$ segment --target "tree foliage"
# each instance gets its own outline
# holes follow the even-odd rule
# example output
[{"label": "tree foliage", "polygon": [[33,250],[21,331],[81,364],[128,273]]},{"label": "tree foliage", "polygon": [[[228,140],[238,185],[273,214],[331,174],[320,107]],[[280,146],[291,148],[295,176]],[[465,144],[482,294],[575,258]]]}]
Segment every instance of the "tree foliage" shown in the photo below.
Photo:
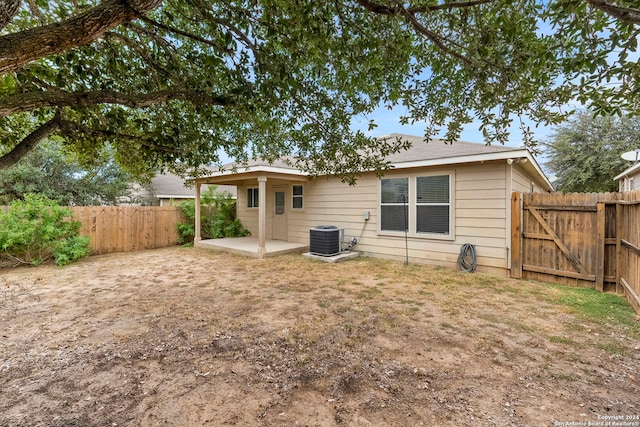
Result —
[{"label": "tree foliage", "polygon": [[[384,156],[407,146],[403,141],[373,139],[351,129],[352,117],[365,116],[379,106],[405,105],[407,113],[402,122],[426,121],[425,137],[444,131],[447,140],[457,139],[464,124],[478,119],[487,141],[505,142],[514,116],[544,124],[559,123],[569,113],[561,108],[575,98],[605,115],[640,112],[636,94],[640,92],[640,70],[635,56],[640,12],[632,0],[552,0],[548,2],[500,0],[441,1],[349,0],[324,1],[300,0],[132,0],[126,1],[60,0],[55,2],[7,0],[0,16],[0,132],[0,169],[16,162],[42,140],[54,134],[64,138],[65,145],[87,161],[97,157],[106,146],[113,148],[117,161],[135,173],[168,167],[179,173],[218,161],[220,149],[241,162],[252,156],[270,160],[291,154],[299,166],[313,173],[336,173],[348,179],[358,170],[384,167]],[[533,144],[528,127],[521,125],[526,143]]]},{"label": "tree foliage", "polygon": [[567,123],[556,128],[554,133],[546,144],[548,155],[550,159],[545,166],[558,177],[554,185],[557,190],[564,192],[600,192],[617,191],[618,183],[612,179],[628,167],[630,163],[620,157],[622,153],[640,148],[640,117],[593,117],[590,113],[582,112],[577,114]]},{"label": "tree foliage", "polygon": [[55,141],[49,141],[39,145],[16,164],[6,169],[0,169],[0,205],[7,205],[16,200],[24,200],[26,195],[30,193],[40,194],[64,206],[114,205],[123,202],[135,202],[130,193],[131,185],[134,181],[133,177],[124,171],[111,158],[95,159],[91,165],[80,166],[72,153],[65,153],[59,143]]},{"label": "tree foliage", "polygon": [[[206,238],[243,237],[251,234],[243,227],[239,219],[236,218],[236,200],[232,198],[231,194],[224,192],[221,193],[215,192],[215,186],[210,186],[201,196],[201,235]],[[195,235],[195,200],[187,200],[178,205],[186,218],[186,222],[178,223],[179,244],[192,243]]]},{"label": "tree foliage", "polygon": [[89,238],[85,236],[79,236],[80,222],[72,220],[72,214],[69,209],[60,207],[57,203],[41,195],[32,194],[25,195],[25,200],[17,200],[13,202],[7,212],[0,210],[0,265],[17,265],[24,264],[37,265],[52,260],[58,265],[65,265],[90,254],[89,243]]}]

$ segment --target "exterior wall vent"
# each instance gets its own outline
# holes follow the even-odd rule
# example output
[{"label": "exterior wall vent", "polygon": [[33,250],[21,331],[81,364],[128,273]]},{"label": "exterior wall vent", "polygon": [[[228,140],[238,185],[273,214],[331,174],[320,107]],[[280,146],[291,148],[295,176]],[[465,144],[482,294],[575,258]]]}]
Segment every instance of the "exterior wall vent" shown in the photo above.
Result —
[{"label": "exterior wall vent", "polygon": [[341,254],[341,244],[344,231],[343,229],[339,229],[335,226],[325,225],[310,228],[310,253],[315,255],[326,256],[331,256]]}]

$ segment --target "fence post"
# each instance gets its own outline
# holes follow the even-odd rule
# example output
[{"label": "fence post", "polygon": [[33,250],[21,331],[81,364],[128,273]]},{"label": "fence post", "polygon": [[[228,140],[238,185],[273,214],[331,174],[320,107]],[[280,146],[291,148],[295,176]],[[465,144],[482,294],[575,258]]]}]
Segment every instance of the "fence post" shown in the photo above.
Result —
[{"label": "fence post", "polygon": [[596,272],[595,270],[596,281],[595,286],[597,291],[604,292],[604,273],[605,251],[605,204],[601,202],[597,203],[596,216]]},{"label": "fence post", "polygon": [[513,192],[511,199],[511,278],[521,279],[522,275],[521,244],[521,213],[522,209],[521,204],[521,194],[518,192]]}]

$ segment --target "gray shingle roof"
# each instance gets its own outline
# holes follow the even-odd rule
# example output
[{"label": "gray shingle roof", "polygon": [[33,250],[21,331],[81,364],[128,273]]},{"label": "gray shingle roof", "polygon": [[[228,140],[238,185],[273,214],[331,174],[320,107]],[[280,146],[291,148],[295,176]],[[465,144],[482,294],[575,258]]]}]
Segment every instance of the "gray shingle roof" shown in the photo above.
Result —
[{"label": "gray shingle roof", "polygon": [[[522,150],[522,148],[499,145],[490,145],[461,141],[457,141],[447,144],[444,140],[435,138],[425,142],[424,137],[397,133],[391,134],[378,137],[378,139],[391,139],[400,138],[404,141],[409,141],[413,145],[408,150],[390,155],[387,159],[392,163],[397,163],[452,158],[463,156],[495,153]],[[242,172],[246,168],[261,166],[271,166],[279,168],[295,170],[296,169],[281,159],[278,159],[272,163],[262,159],[249,159],[246,165],[237,163],[224,164],[223,169],[230,170],[235,166],[238,172]]]},{"label": "gray shingle roof", "polygon": [[389,156],[388,159],[391,163],[399,163],[413,161],[418,161],[440,159],[463,156],[522,150],[522,148],[504,146],[502,145],[489,145],[460,141],[456,141],[447,145],[444,140],[438,139],[433,139],[426,141],[423,137],[394,133],[395,134],[385,135],[377,139],[400,138],[404,141],[408,141],[412,143],[412,148]]},{"label": "gray shingle roof", "polygon": [[[185,186],[185,179],[173,174],[157,174],[152,180],[152,185],[153,191],[156,196],[161,196],[164,198],[187,198],[194,197],[195,193],[194,186]],[[231,193],[234,198],[236,195],[236,187],[227,185],[218,185],[216,188],[216,193],[225,192]],[[201,190],[205,192],[208,186],[204,185]]]},{"label": "gray shingle roof", "polygon": [[236,167],[238,172],[242,171],[246,168],[261,166],[270,166],[283,169],[288,169],[295,170],[297,169],[285,161],[285,159],[290,159],[293,163],[293,159],[289,155],[271,162],[260,158],[256,159],[249,159],[246,164],[242,163],[229,163],[222,166],[223,170],[230,170],[234,167]]}]

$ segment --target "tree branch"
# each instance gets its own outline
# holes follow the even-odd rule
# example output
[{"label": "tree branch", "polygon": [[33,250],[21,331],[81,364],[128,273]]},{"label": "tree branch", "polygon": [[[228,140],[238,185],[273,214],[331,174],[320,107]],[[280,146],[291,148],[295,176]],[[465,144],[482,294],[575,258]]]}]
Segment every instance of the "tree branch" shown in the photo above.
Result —
[{"label": "tree branch", "polygon": [[63,119],[59,119],[59,130],[69,136],[76,136],[73,134],[80,133],[89,136],[98,138],[117,139],[130,140],[152,149],[167,152],[177,153],[180,151],[174,147],[165,146],[157,143],[152,140],[135,135],[125,134],[108,130],[90,128],[79,123]]},{"label": "tree branch", "polygon": [[382,15],[395,15],[405,11],[409,12],[410,14],[423,13],[440,10],[448,10],[460,8],[467,8],[489,3],[493,2],[495,0],[477,0],[458,2],[445,3],[441,4],[411,7],[405,8],[399,3],[395,6],[388,6],[380,4],[370,0],[357,0],[358,4],[370,12]]},{"label": "tree branch", "polygon": [[200,0],[188,0],[188,3],[192,5],[200,14],[204,18],[210,21],[227,28],[235,34],[245,45],[247,47],[257,56],[258,52],[257,48],[247,35],[247,34],[238,28],[238,27],[222,17],[216,16],[209,11],[210,7],[207,3]]},{"label": "tree branch", "polygon": [[6,27],[11,21],[16,14],[21,4],[21,0],[0,0],[0,30]]},{"label": "tree branch", "polygon": [[640,9],[620,6],[612,3],[606,0],[586,0],[589,4],[615,18],[631,24],[640,25]]},{"label": "tree branch", "polygon": [[46,138],[59,130],[61,126],[60,112],[58,111],[53,118],[40,126],[26,137],[8,153],[0,157],[0,169],[7,168],[15,164],[23,157],[33,150],[38,144],[42,140]]},{"label": "tree branch", "polygon": [[132,108],[141,108],[156,104],[166,103],[172,100],[180,100],[193,102],[199,104],[226,106],[231,104],[230,98],[219,96],[212,96],[191,90],[181,89],[169,89],[145,94],[133,95],[112,91],[98,91],[74,93],[62,91],[28,92],[18,94],[0,99],[0,116],[6,116],[43,107],[85,107],[103,104],[117,104]]},{"label": "tree branch", "polygon": [[420,13],[438,10],[448,10],[462,8],[467,8],[489,3],[493,2],[495,0],[477,0],[475,1],[457,2],[445,3],[436,5],[408,8],[409,11],[413,13]]},{"label": "tree branch", "polygon": [[18,69],[28,62],[50,55],[66,51],[71,48],[88,44],[100,37],[111,28],[134,19],[158,6],[162,0],[106,0],[100,4],[76,16],[65,21],[10,34],[0,37],[0,75]]},{"label": "tree branch", "polygon": [[104,34],[106,41],[111,39],[127,47],[133,51],[148,65],[159,72],[161,74],[170,78],[171,73],[157,61],[153,59],[151,53],[141,47],[145,45],[137,42],[122,34],[110,31]]},{"label": "tree branch", "polygon": [[214,41],[201,37],[197,35],[186,32],[174,27],[169,26],[153,20],[147,17],[141,16],[140,19],[144,22],[148,24],[172,33],[181,35],[191,39],[208,45],[213,47],[221,52],[229,54],[233,53],[232,50],[225,47]]},{"label": "tree branch", "polygon": [[[412,7],[404,8],[400,2],[394,7],[381,5],[370,0],[357,0],[357,3],[370,12],[383,15],[394,15],[403,16],[416,31],[418,33],[423,35],[436,46],[445,53],[459,60],[467,66],[477,65],[473,61],[465,55],[447,47],[446,42],[464,50],[465,47],[430,30],[421,23],[416,16],[417,14],[440,10],[446,10],[458,8],[467,8],[489,3],[495,0],[475,0],[463,2],[456,2],[427,6]],[[498,65],[490,63],[485,60],[485,63],[495,68]]]},{"label": "tree branch", "polygon": [[142,36],[148,37],[157,44],[157,46],[163,50],[165,56],[171,59],[171,62],[177,66],[178,60],[176,57],[178,54],[178,49],[173,44],[153,30],[153,28],[148,28],[135,24],[132,22],[128,22],[122,25],[128,29],[134,32],[140,39],[142,41]]},{"label": "tree branch", "polygon": [[469,66],[475,64],[470,59],[463,55],[453,50],[448,48],[444,43],[444,39],[421,24],[413,14],[407,11],[403,11],[403,13],[407,19],[417,32],[425,36],[435,45],[444,52],[456,58],[465,64]]}]

